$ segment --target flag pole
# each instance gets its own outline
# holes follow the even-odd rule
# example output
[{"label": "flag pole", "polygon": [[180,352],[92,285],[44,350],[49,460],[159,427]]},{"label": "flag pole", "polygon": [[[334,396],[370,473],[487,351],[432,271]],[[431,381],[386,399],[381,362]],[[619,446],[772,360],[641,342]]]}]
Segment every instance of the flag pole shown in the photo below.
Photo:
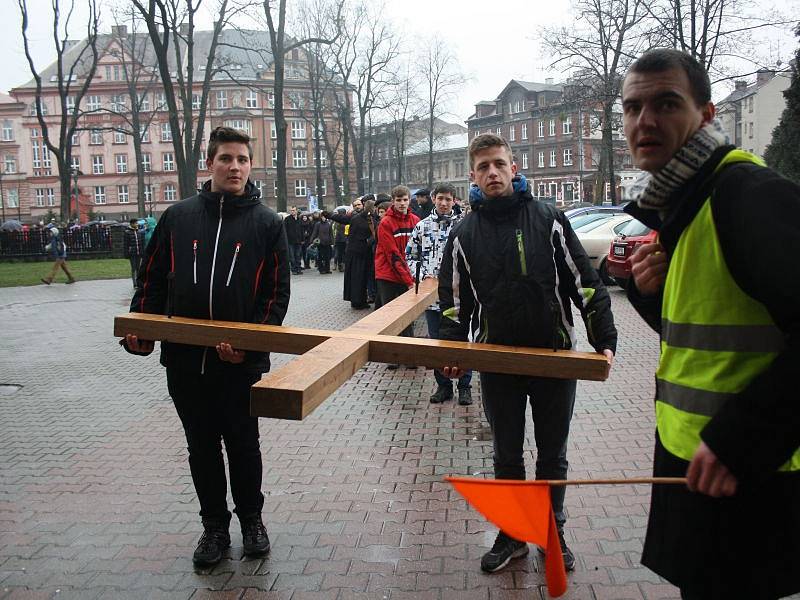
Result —
[{"label": "flag pole", "polygon": [[544,485],[557,486],[580,485],[617,485],[640,484],[678,484],[686,485],[688,479],[684,477],[642,477],[638,478],[614,479],[585,479],[563,480],[534,480],[527,483],[538,483]]}]

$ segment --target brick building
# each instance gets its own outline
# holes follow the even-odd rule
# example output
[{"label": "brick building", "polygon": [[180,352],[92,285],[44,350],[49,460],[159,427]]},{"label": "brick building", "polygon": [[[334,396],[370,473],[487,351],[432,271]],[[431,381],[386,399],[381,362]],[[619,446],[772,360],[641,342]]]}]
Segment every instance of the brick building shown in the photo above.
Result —
[{"label": "brick building", "polygon": [[[98,36],[100,59],[94,79],[81,104],[81,129],[73,138],[73,171],[77,176],[81,217],[89,210],[108,219],[125,219],[137,215],[137,170],[144,174],[143,194],[148,212],[158,215],[179,198],[175,158],[165,98],[158,79],[142,77],[136,92],[141,98],[143,164],[136,164],[131,135],[124,134],[124,115],[130,115],[131,105],[123,60],[131,59],[120,50],[120,40],[136,35],[136,43],[150,45],[147,35],[128,33],[124,26],[117,26],[112,33]],[[247,48],[270,48],[267,32],[222,30],[216,61],[221,65],[212,80],[208,97],[204,139],[215,126],[225,125],[245,131],[253,138],[254,155],[251,179],[261,190],[264,203],[275,208],[277,147],[274,116],[273,66],[263,50],[259,52]],[[57,167],[42,139],[35,107],[35,81],[12,89],[9,96],[0,97],[3,131],[0,153],[3,167],[3,186],[13,185],[18,191],[19,215],[24,222],[37,221],[50,211],[58,213],[61,200]],[[316,191],[315,144],[322,138],[313,125],[306,53],[298,48],[286,56],[284,102],[287,125],[287,156],[288,204],[305,204],[308,195],[320,192],[331,206],[342,181],[332,181],[326,151],[322,151],[323,188]],[[42,106],[49,127],[59,127],[59,102],[55,63],[42,72],[43,88]],[[195,65],[194,81],[198,81],[192,99],[192,113],[198,116],[205,66],[204,58]],[[213,33],[209,31],[194,31],[194,56],[207,57]],[[322,112],[329,132],[339,128],[335,109]],[[207,179],[204,147],[198,164],[198,187]],[[151,58],[144,67],[157,73],[151,50],[144,53]],[[65,63],[76,59],[69,53],[82,44],[76,43],[65,56]],[[80,85],[83,74],[79,72],[76,85]],[[325,106],[335,106],[333,98]],[[10,196],[3,206],[12,204]]]},{"label": "brick building", "polygon": [[[434,186],[440,182],[448,182],[454,185],[457,197],[467,200],[470,182],[469,177],[469,170],[467,158],[468,134],[466,132],[441,137],[436,140],[434,146]],[[428,140],[421,140],[407,149],[406,156],[406,169],[404,183],[412,189],[427,187],[428,161]]]},{"label": "brick building", "polygon": [[[566,100],[569,84],[555,84],[549,79],[544,83],[511,80],[494,101],[477,102],[474,113],[467,121],[470,140],[482,133],[494,133],[506,139],[512,148],[516,164],[531,182],[534,195],[543,199],[555,200],[559,204],[581,200],[592,201],[594,183],[597,177],[601,143],[601,133],[597,125],[598,108],[586,102]],[[614,133],[615,168],[631,169],[631,161],[620,126]],[[606,183],[606,197],[611,191]]]}]

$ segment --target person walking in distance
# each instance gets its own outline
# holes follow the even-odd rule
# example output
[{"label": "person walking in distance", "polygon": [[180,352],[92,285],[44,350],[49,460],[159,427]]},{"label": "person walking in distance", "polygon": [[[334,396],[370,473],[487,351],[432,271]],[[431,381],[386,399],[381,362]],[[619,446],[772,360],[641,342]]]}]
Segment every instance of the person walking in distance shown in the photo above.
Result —
[{"label": "person walking in distance", "polygon": [[131,275],[134,289],[137,287],[137,277],[144,253],[145,245],[145,232],[139,228],[138,218],[130,219],[129,226],[124,233],[124,254],[129,259],[131,268]]},{"label": "person walking in distance", "polygon": [[[250,182],[252,148],[248,134],[226,127],[218,127],[210,133],[206,163],[211,176],[198,194],[174,204],[163,213],[145,253],[139,284],[131,303],[131,311],[248,323],[281,324],[288,308],[290,288],[286,234],[281,217],[261,202],[259,190]],[[227,485],[222,441],[228,461],[231,492],[242,535],[245,556],[265,556],[271,545],[261,515],[264,501],[258,419],[249,414],[250,387],[270,368],[269,353],[238,350],[222,339],[216,345],[207,347],[161,342],[161,364],[166,367],[167,385],[187,438],[190,471],[200,506],[203,532],[192,558],[195,564],[204,568],[218,563],[231,543],[229,528],[231,514],[227,505]],[[128,333],[120,343],[133,354],[150,354],[155,344]]]},{"label": "person walking in distance", "polygon": [[290,214],[285,217],[284,222],[290,254],[291,266],[291,270],[292,274],[299,275],[303,275],[303,244],[304,234],[303,225],[298,214],[297,207],[290,207]]},{"label": "person walking in distance", "polygon": [[65,284],[74,284],[76,281],[66,264],[67,254],[67,248],[59,229],[52,225],[48,230],[50,239],[45,248],[50,257],[54,259],[53,265],[49,275],[41,279],[44,284],[49,285],[52,283],[59,269],[63,270],[68,279]]}]

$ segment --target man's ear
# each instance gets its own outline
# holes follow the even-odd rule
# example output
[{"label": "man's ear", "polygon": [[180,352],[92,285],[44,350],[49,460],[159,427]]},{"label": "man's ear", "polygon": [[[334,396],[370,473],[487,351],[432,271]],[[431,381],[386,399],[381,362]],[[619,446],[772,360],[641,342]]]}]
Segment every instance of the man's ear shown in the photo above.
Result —
[{"label": "man's ear", "polygon": [[715,118],[716,112],[716,107],[712,102],[708,102],[702,109],[703,119],[703,123],[704,125],[711,122]]},{"label": "man's ear", "polygon": [[511,167],[512,174],[515,175],[517,174],[518,170],[517,164],[514,162],[512,162]]}]

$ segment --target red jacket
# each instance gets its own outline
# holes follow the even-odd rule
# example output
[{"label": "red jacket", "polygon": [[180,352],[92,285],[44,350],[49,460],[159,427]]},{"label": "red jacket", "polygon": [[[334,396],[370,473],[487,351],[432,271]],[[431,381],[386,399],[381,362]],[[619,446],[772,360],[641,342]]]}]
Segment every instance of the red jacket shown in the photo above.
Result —
[{"label": "red jacket", "polygon": [[402,283],[410,287],[414,282],[414,277],[410,272],[405,259],[405,249],[409,238],[419,218],[409,210],[406,215],[402,215],[394,210],[394,206],[390,206],[380,222],[377,234],[377,245],[375,255],[375,275],[376,279]]}]

